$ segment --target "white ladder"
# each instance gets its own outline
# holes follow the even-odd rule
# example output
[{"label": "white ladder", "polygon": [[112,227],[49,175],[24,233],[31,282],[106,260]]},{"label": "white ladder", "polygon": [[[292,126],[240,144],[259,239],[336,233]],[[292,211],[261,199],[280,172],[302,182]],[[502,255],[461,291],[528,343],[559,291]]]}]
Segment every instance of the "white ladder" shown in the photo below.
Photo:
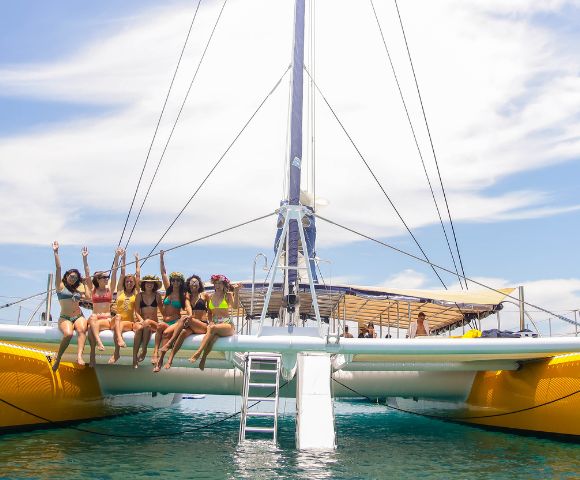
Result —
[{"label": "white ladder", "polygon": [[[273,442],[277,442],[277,422],[279,398],[281,359],[280,354],[260,353],[249,353],[246,358],[242,396],[242,405],[239,435],[239,442],[245,440],[248,432],[273,434]],[[261,425],[248,425],[248,420],[252,418],[265,418],[273,418],[273,424],[267,426]],[[274,407],[268,411],[258,411],[251,408],[261,404]]]}]

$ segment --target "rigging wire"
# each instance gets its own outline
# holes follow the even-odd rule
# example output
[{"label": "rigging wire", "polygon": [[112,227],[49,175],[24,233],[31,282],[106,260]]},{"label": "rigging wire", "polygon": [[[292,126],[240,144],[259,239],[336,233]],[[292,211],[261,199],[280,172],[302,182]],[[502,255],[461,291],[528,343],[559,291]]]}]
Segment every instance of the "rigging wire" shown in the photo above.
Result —
[{"label": "rigging wire", "polygon": [[134,204],[151,152],[159,129],[160,124],[166,108],[170,94],[180,66],[196,17],[202,0],[199,0],[191,22],[174,72],[156,125],[146,156],[129,209],[117,247],[119,247],[122,241]]},{"label": "rigging wire", "polygon": [[[431,263],[425,252],[398,210],[375,174],[341,121],[327,99],[311,76],[307,69],[304,70],[311,79],[318,92],[338,123],[368,170],[383,193],[391,206],[401,221],[423,255],[427,263],[431,265]],[[447,287],[443,280],[435,268],[432,265],[431,268],[445,289],[447,289]]]},{"label": "rigging wire", "polygon": [[[397,0],[394,0],[404,40],[416,87],[429,139],[441,187],[449,219],[457,253],[463,278],[466,279],[465,273],[453,221],[451,215],[446,193],[443,183],[441,174],[431,134],[421,94],[412,59],[403,24],[398,5]],[[466,288],[468,289],[467,281],[466,283]]]},{"label": "rigging wire", "polygon": [[[423,417],[449,421],[477,419],[482,419],[510,415],[532,410],[564,400],[580,393],[580,389],[568,394],[546,402],[517,410],[488,415],[482,415],[458,417],[450,417],[411,411],[403,409],[386,404],[385,406],[391,409],[404,413],[406,413]],[[365,398],[374,403],[373,399],[361,393],[339,381],[334,378],[331,379],[338,384],[363,398]]]},{"label": "rigging wire", "polygon": [[273,87],[264,98],[252,114],[217,161],[189,199],[184,206],[170,224],[155,245],[151,250],[142,265],[144,264],[146,260],[158,246],[185,210],[190,203],[200,190],[215,170],[219,165],[236,142],[263,106],[280,84],[287,73],[290,69],[289,65],[282,75],[277,81]]},{"label": "rigging wire", "polygon": [[423,169],[431,194],[444,235],[460,286],[463,290],[463,284],[457,266],[456,262],[447,233],[442,218],[439,206],[435,196],[434,190],[428,173],[422,153],[410,115],[400,84],[384,35],[374,4],[373,0],[370,0],[370,2],[379,31],[388,59],[397,87],[399,94],[412,134]]},{"label": "rigging wire", "polygon": [[185,96],[179,110],[157,165],[155,171],[151,180],[144,198],[142,202],[128,238],[125,247],[127,249],[141,214],[144,206],[156,177],[176,127],[194,83],[209,47],[228,0],[224,0],[222,6],[199,61]]},{"label": "rigging wire", "polygon": [[[317,214],[314,215],[316,217],[328,223],[341,228],[364,238],[379,244],[413,259],[448,273],[455,274],[452,270],[434,263],[382,241],[365,234],[346,226],[340,224]],[[575,325],[580,323],[534,304],[527,301],[522,301],[523,304],[554,316],[570,324]],[[520,299],[488,285],[469,277],[463,277],[464,280],[468,280],[477,285],[505,296],[506,297],[520,302]]]}]

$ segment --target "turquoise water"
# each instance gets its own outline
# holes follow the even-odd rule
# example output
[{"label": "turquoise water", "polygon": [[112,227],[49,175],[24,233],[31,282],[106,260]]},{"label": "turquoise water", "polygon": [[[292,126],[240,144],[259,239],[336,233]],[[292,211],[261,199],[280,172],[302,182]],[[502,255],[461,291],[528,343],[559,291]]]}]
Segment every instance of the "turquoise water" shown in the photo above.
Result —
[{"label": "turquoise water", "polygon": [[[335,402],[338,449],[332,452],[301,452],[294,449],[294,402],[281,401],[282,415],[279,424],[279,443],[276,448],[269,442],[260,441],[237,445],[239,421],[238,415],[216,425],[196,431],[191,430],[220,420],[240,409],[240,399],[235,397],[209,396],[203,399],[183,400],[180,404],[150,412],[84,423],[80,427],[109,434],[142,435],[142,438],[120,438],[93,435],[66,428],[0,436],[0,478],[93,478],[98,479],[137,478],[285,479],[290,478],[329,479],[387,478],[408,479],[573,479],[580,479],[580,445],[539,438],[500,433],[418,417],[390,410],[386,407],[362,402]],[[170,434],[162,438],[153,438],[157,434]]]}]

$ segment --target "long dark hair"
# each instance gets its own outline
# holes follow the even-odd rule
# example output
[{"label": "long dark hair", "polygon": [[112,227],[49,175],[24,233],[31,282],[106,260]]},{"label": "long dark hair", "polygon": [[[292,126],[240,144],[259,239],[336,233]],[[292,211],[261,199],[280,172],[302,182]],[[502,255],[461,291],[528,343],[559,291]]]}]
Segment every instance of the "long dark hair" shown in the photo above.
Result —
[{"label": "long dark hair", "polygon": [[[185,307],[185,298],[186,288],[183,281],[180,282],[179,293],[179,297],[182,307]],[[170,296],[173,292],[173,286],[171,283],[170,285],[166,290],[166,294],[164,298],[164,299],[170,297]]]},{"label": "long dark hair", "polygon": [[[80,273],[79,270],[75,269],[68,269],[64,274],[62,278],[62,281],[66,289],[70,291],[72,293],[78,292],[78,288],[82,281],[82,278]],[[68,284],[67,280],[68,276],[74,272],[77,276],[77,280],[72,286]]]},{"label": "long dark hair", "polygon": [[203,283],[203,282],[199,276],[195,274],[192,274],[191,276],[187,278],[185,285],[186,292],[190,294],[192,294],[190,287],[190,282],[193,278],[197,279],[199,285],[198,292],[199,293],[201,294],[205,289]]}]

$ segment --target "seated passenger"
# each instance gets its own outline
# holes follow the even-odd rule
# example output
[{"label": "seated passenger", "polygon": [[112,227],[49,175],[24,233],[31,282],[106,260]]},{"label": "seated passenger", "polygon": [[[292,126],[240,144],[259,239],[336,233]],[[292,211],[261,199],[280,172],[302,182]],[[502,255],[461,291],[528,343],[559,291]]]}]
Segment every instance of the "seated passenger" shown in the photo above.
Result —
[{"label": "seated passenger", "polygon": [[162,347],[161,351],[164,352],[173,346],[167,362],[164,367],[166,370],[170,368],[175,355],[179,350],[187,337],[193,334],[206,334],[208,324],[207,317],[207,307],[210,297],[208,293],[204,291],[203,283],[200,277],[196,275],[191,275],[186,282],[186,295],[185,306],[188,316],[178,322],[179,325],[174,332],[170,340]]},{"label": "seated passenger", "polygon": [[111,313],[111,306],[114,292],[116,291],[116,276],[119,258],[124,252],[122,248],[117,248],[115,254],[111,276],[106,272],[97,271],[94,275],[91,282],[90,269],[88,263],[88,247],[83,247],[82,252],[85,275],[85,287],[87,296],[91,298],[93,303],[93,311],[89,319],[89,340],[91,347],[89,366],[94,367],[96,364],[96,356],[95,347],[103,352],[104,348],[99,335],[100,331],[113,328]]},{"label": "seated passenger", "polygon": [[374,324],[371,322],[369,322],[367,326],[366,331],[364,338],[375,338],[378,336],[377,335],[374,329]]},{"label": "seated passenger", "polygon": [[79,270],[73,269],[67,270],[61,278],[61,267],[59,255],[59,245],[56,240],[53,244],[53,249],[56,269],[55,278],[55,290],[60,304],[61,310],[58,322],[59,329],[63,335],[56,358],[52,366],[53,372],[58,369],[61,359],[72,338],[74,330],[77,332],[77,363],[82,366],[86,364],[82,358],[88,325],[80,308],[79,302],[84,296],[84,291],[81,286],[82,280]]},{"label": "seated passenger", "polygon": [[[116,301],[116,314],[112,320],[112,328],[114,332],[115,342],[115,348],[113,354],[108,363],[114,363],[120,358],[120,348],[127,347],[122,336],[122,332],[141,330],[141,325],[135,322],[135,303],[138,290],[140,271],[138,254],[135,255],[136,263],[136,274],[125,275],[126,267],[126,252],[123,252],[121,263],[121,273],[117,287],[118,293]],[[139,346],[134,343],[133,349],[134,367]]]},{"label": "seated passenger", "polygon": [[419,336],[430,336],[430,331],[428,322],[426,318],[425,313],[421,312],[417,315],[417,320],[413,322],[409,325],[408,338],[415,338]]},{"label": "seated passenger", "polygon": [[159,372],[165,352],[160,350],[162,339],[164,344],[168,342],[177,327],[177,323],[181,318],[181,311],[185,306],[185,280],[183,274],[176,272],[171,273],[168,278],[166,271],[164,261],[164,251],[160,250],[160,267],[162,279],[166,292],[163,302],[163,307],[164,313],[163,320],[158,324],[155,339],[155,344],[152,361],[155,366],[153,372]]},{"label": "seated passenger", "polygon": [[340,335],[342,336],[340,337],[349,338],[353,338],[353,336],[350,332],[349,334],[349,329],[348,325],[345,325],[344,329],[344,333]]},{"label": "seated passenger", "polygon": [[190,362],[194,363],[201,355],[201,360],[199,366],[200,370],[204,370],[206,359],[218,338],[231,336],[235,334],[235,329],[233,321],[231,317],[231,308],[238,308],[240,284],[231,285],[227,277],[223,275],[212,275],[211,280],[214,286],[214,293],[210,296],[208,304],[208,323],[207,332],[204,337],[199,348],[190,358]]},{"label": "seated passenger", "polygon": [[[152,332],[156,332],[158,324],[158,311],[163,317],[163,301],[161,295],[158,291],[162,284],[160,279],[156,276],[152,275],[146,275],[140,283],[141,292],[138,293],[135,302],[135,310],[136,324],[142,328],[135,328],[133,367],[137,368],[139,363],[145,359],[147,352],[148,344],[151,338]],[[141,345],[141,352],[137,355],[135,354]]]}]

